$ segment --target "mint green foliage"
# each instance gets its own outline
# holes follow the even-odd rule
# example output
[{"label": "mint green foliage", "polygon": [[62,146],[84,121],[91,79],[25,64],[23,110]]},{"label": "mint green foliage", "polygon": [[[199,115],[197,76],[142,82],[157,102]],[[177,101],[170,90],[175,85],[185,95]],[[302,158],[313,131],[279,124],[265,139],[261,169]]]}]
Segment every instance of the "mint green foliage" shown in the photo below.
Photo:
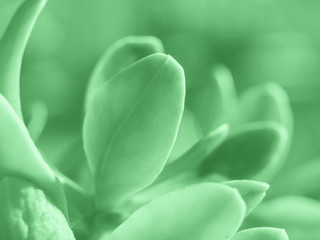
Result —
[{"label": "mint green foliage", "polygon": [[162,170],[174,143],[182,114],[185,91],[183,70],[174,59],[163,54],[157,54],[146,57],[130,66],[100,88],[95,95],[87,111],[84,123],[84,144],[89,160],[96,178],[96,189],[98,205],[107,206],[117,205],[127,197],[152,183]]},{"label": "mint green foliage", "polygon": [[262,240],[288,240],[288,237],[285,231],[281,229],[272,228],[268,228],[266,227],[264,228],[255,228],[243,230],[237,233],[232,239],[233,240],[253,240],[257,239]]},{"label": "mint green foliage", "polygon": [[201,0],[197,1],[171,0],[158,1],[140,0],[104,1],[0,0],[0,239],[17,240],[68,239],[87,240],[195,240],[249,240],[253,239],[288,240],[320,240],[319,147],[319,69],[320,57],[317,44],[320,38],[317,27],[319,3],[294,0],[262,1]]}]

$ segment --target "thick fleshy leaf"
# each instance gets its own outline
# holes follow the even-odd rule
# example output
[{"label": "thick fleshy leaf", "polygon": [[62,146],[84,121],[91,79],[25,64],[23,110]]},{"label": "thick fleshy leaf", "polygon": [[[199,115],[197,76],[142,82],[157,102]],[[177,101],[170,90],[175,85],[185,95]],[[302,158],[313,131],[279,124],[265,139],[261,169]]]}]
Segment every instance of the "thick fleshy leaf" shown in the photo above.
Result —
[{"label": "thick fleshy leaf", "polygon": [[243,230],[237,233],[231,240],[289,240],[288,236],[285,231],[284,229],[262,227],[260,228],[255,228]]},{"label": "thick fleshy leaf", "polygon": [[261,122],[257,123],[251,123],[240,128],[233,132],[225,142],[204,161],[199,170],[201,175],[208,175],[214,173],[220,173],[231,179],[250,179],[263,171],[269,170],[276,167],[280,156],[282,156],[282,152],[285,146],[288,136],[286,129],[280,125],[274,122]]},{"label": "thick fleshy leaf", "polygon": [[5,33],[0,42],[0,93],[6,97],[19,116],[22,118],[20,98],[20,73],[22,60],[24,51],[28,40],[34,25],[38,17],[46,2],[46,0],[25,0],[16,12]]},{"label": "thick fleshy leaf", "polygon": [[222,65],[218,65],[213,68],[212,74],[212,81],[203,86],[196,89],[190,91],[190,95],[187,104],[192,110],[194,112],[200,123],[204,134],[205,135],[220,125],[224,123],[231,124],[236,121],[235,117],[237,109],[237,101],[236,92],[233,81],[233,78],[228,68]]},{"label": "thick fleshy leaf", "polygon": [[266,83],[251,88],[244,92],[240,99],[241,115],[243,122],[266,121],[275,121],[281,124],[287,128],[289,134],[293,133],[292,132],[293,124],[293,119],[292,112],[289,100],[287,95],[285,91],[276,83]]},{"label": "thick fleshy leaf", "polygon": [[155,200],[139,209],[134,213],[109,236],[104,239],[111,240],[151,240],[149,239],[158,240],[179,239],[190,240],[198,239],[205,240],[222,240],[227,239],[235,233],[239,227],[244,217],[245,211],[245,205],[237,191],[222,184],[210,183],[202,183],[189,186],[170,193]]},{"label": "thick fleshy leaf", "polygon": [[276,168],[271,169],[271,171],[267,172],[257,178],[269,181],[276,175],[278,171],[283,165],[288,153],[291,144],[291,140],[293,132],[293,116],[290,104],[289,99],[286,92],[276,83],[266,83],[259,85],[255,86],[244,92],[240,99],[241,117],[242,117],[241,121],[245,123],[247,122],[266,121],[273,121],[277,122],[285,127],[288,133],[288,139],[286,143],[286,148],[283,152],[283,156],[279,157],[279,161]]},{"label": "thick fleshy leaf", "polygon": [[54,173],[48,165],[43,159],[41,155],[31,139],[31,138],[24,124],[4,97],[0,93],[0,143],[0,179],[6,176],[11,176],[25,178],[36,184],[47,193],[62,210],[66,213],[66,205],[63,193],[62,192],[62,188]]},{"label": "thick fleshy leaf", "polygon": [[234,188],[237,189],[240,194],[246,205],[246,215],[250,214],[255,207],[262,201],[266,194],[266,192],[269,188],[269,185],[266,183],[248,180],[235,180],[231,181],[224,182],[222,183],[226,185]]},{"label": "thick fleshy leaf", "polygon": [[192,112],[191,111],[187,106],[185,106],[178,133],[174,146],[170,154],[170,156],[166,164],[170,164],[174,162],[178,159],[198,141],[201,139],[202,135],[202,131],[200,127],[199,123]]},{"label": "thick fleshy leaf", "polygon": [[276,198],[268,202],[265,202],[259,205],[256,209],[250,216],[249,223],[253,226],[267,226],[280,228],[284,228],[287,232],[290,238],[296,240],[316,240],[320,239],[320,202],[313,199],[306,198],[301,196],[287,196],[285,197]]},{"label": "thick fleshy leaf", "polygon": [[91,166],[96,176],[97,203],[104,206],[115,205],[125,197],[144,188],[153,182],[160,173],[166,161],[175,141],[183,110],[185,91],[185,83],[183,69],[172,57],[159,53],[144,58],[123,71],[99,89],[89,107],[84,122],[84,146]]},{"label": "thick fleshy leaf", "polygon": [[0,235],[2,239],[23,240],[57,239],[69,240],[73,240],[75,239],[66,219],[62,212],[52,204],[51,200],[35,185],[27,181],[15,178],[5,178],[0,181],[0,189],[2,193],[0,196],[0,214],[1,218],[0,223]]},{"label": "thick fleshy leaf", "polygon": [[141,59],[142,58],[155,53],[159,53],[163,52],[163,48],[162,44],[160,40],[154,37],[150,36],[132,36],[121,39],[112,45],[104,54],[97,64],[89,81],[86,95],[85,106],[88,107],[89,103],[93,98],[95,93],[104,83],[112,78],[117,74],[133,63]]},{"label": "thick fleshy leaf", "polygon": [[128,204],[130,211],[139,207],[150,201],[167,193],[190,184],[198,183],[199,182],[203,182],[203,179],[198,177],[196,170],[205,158],[210,154],[226,139],[229,132],[229,127],[225,124],[215,130],[211,132],[206,136],[195,144],[191,149],[181,156],[178,160],[171,164],[167,164],[157,179],[147,188],[138,193],[131,198]]},{"label": "thick fleshy leaf", "polygon": [[173,163],[166,166],[162,172],[157,180],[157,182],[169,179],[175,177],[180,174],[183,174],[187,172],[194,171],[211,153],[225,141],[228,135],[229,131],[229,126],[226,124],[224,124],[212,131],[200,140],[191,148],[177,160]]}]

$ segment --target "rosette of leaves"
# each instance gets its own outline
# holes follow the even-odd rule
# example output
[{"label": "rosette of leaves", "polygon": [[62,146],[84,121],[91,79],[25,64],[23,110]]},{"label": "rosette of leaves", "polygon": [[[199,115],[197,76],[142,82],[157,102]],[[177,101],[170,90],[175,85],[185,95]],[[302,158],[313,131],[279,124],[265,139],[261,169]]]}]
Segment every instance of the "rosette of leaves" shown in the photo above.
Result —
[{"label": "rosette of leaves", "polygon": [[[19,83],[23,52],[35,21],[46,1],[41,0],[25,0],[18,9],[0,42],[0,188],[2,193],[0,197],[0,235],[6,239],[104,239],[111,240],[140,239],[191,239],[269,239],[282,240],[288,237],[283,230],[272,228],[258,228],[239,231],[241,225],[245,219],[264,197],[269,185],[253,179],[270,177],[282,161],[288,138],[288,130],[281,115],[272,114],[278,110],[276,101],[270,102],[277,107],[270,109],[270,114],[261,116],[252,105],[247,115],[250,120],[231,124],[235,104],[230,83],[230,77],[224,68],[219,70],[216,86],[220,107],[216,114],[223,114],[220,119],[224,124],[217,127],[215,122],[207,124],[199,113],[196,117],[201,129],[196,142],[176,159],[167,162],[176,142],[184,132],[180,126],[185,118],[185,78],[183,69],[171,56],[161,53],[163,49],[160,41],[152,37],[132,37],[121,40],[107,50],[95,68],[89,82],[85,103],[85,114],[83,126],[83,142],[89,169],[93,180],[85,189],[62,174],[52,163],[45,161],[45,153],[40,152],[32,138],[32,133],[42,131],[34,127],[27,129],[22,116]],[[76,159],[70,158],[71,164],[77,164]]]}]

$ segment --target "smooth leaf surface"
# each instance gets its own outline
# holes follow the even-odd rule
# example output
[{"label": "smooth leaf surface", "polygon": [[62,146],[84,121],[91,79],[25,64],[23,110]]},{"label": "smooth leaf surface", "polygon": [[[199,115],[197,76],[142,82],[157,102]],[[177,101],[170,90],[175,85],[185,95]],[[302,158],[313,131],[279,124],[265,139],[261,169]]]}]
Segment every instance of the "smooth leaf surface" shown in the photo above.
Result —
[{"label": "smooth leaf surface", "polygon": [[250,219],[251,225],[259,225],[283,228],[285,229],[291,239],[298,240],[316,240],[320,238],[320,231],[319,227],[320,223],[320,202],[316,200],[300,196],[286,196],[282,197],[276,198],[268,202],[263,203],[258,206],[254,212],[250,215]]},{"label": "smooth leaf surface", "polygon": [[250,214],[255,207],[262,201],[266,194],[266,192],[269,188],[269,185],[266,183],[249,180],[235,180],[231,181],[224,182],[222,183],[226,185],[234,188],[237,189],[240,194],[246,205],[246,215]]},{"label": "smooth leaf surface", "polygon": [[2,239],[19,240],[40,240],[44,239],[61,240],[73,240],[75,239],[66,219],[62,212],[52,204],[51,200],[45,195],[43,191],[30,182],[15,178],[6,178],[0,181],[0,189],[2,194],[0,196],[0,214],[1,218],[0,223],[0,235]]},{"label": "smooth leaf surface", "polygon": [[41,155],[31,139],[31,138],[25,126],[21,120],[4,97],[0,93],[0,143],[0,179],[6,176],[11,176],[25,178],[38,185],[51,196],[55,203],[66,213],[66,205],[61,186],[54,173],[48,165],[43,159]]},{"label": "smooth leaf surface", "polygon": [[288,137],[286,129],[277,123],[271,122],[261,122],[257,123],[251,123],[240,128],[233,132],[225,142],[204,161],[199,170],[201,175],[208,175],[216,172],[222,174],[231,179],[249,179],[260,173],[266,169],[272,168],[276,166],[286,143]]},{"label": "smooth leaf surface", "polygon": [[236,121],[237,104],[238,105],[235,87],[234,85],[233,78],[228,68],[223,65],[216,65],[213,69],[211,75],[212,80],[205,85],[189,92],[190,95],[187,104],[192,110],[200,123],[204,136],[220,125],[226,123],[230,125]]},{"label": "smooth leaf surface", "polygon": [[168,159],[167,164],[170,164],[174,162],[178,159],[196,143],[202,136],[202,131],[199,124],[192,111],[186,106],[185,105],[180,125],[176,141]]},{"label": "smooth leaf surface", "polygon": [[112,45],[104,54],[97,64],[90,78],[88,86],[86,95],[85,106],[87,107],[93,98],[95,93],[105,82],[109,80],[117,74],[133,63],[141,59],[142,58],[155,53],[159,53],[163,52],[163,48],[162,44],[160,40],[154,37],[150,36],[132,36],[121,39]]},{"label": "smooth leaf surface", "polygon": [[170,193],[144,206],[135,212],[108,237],[104,239],[113,240],[147,240],[151,239],[156,240],[180,239],[189,240],[199,239],[204,240],[222,240],[227,239],[233,235],[239,227],[244,217],[245,211],[245,205],[237,191],[222,184],[208,183],[202,183],[189,186]]},{"label": "smooth leaf surface", "polygon": [[165,180],[176,176],[188,172],[195,170],[209,155],[225,141],[229,133],[229,126],[226,124],[224,124],[212,131],[200,140],[195,144],[184,154],[177,160],[174,163],[167,165],[161,173],[157,180],[157,182]]},{"label": "smooth leaf surface", "polygon": [[22,118],[20,98],[20,73],[23,54],[32,30],[38,17],[46,2],[46,0],[25,0],[16,12],[0,42],[0,93],[6,97],[18,115]]},{"label": "smooth leaf surface", "polygon": [[185,83],[183,69],[172,57],[162,54],[153,54],[135,63],[100,88],[89,107],[84,122],[84,144],[90,165],[96,176],[97,203],[105,206],[114,205],[129,195],[144,188],[153,182],[160,173],[166,161],[175,141],[183,110],[185,91]]},{"label": "smooth leaf surface", "polygon": [[215,130],[211,132],[206,136],[199,141],[188,151],[184,154],[177,160],[173,163],[166,165],[161,173],[157,179],[147,188],[136,194],[130,198],[130,202],[131,208],[135,209],[140,206],[162,195],[190,184],[198,183],[199,182],[203,182],[203,179],[198,177],[196,171],[198,167],[207,156],[211,153],[226,139],[229,132],[229,127],[225,124]]},{"label": "smooth leaf surface", "polygon": [[233,240],[289,240],[289,239],[285,231],[286,230],[274,228],[260,227],[262,228],[258,228],[246,229],[239,232],[231,239]]},{"label": "smooth leaf surface", "polygon": [[274,177],[283,165],[287,157],[288,152],[290,147],[293,133],[293,115],[288,96],[284,89],[280,88],[282,87],[276,83],[271,82],[269,83],[261,84],[253,87],[244,92],[240,99],[240,103],[241,121],[244,123],[248,122],[267,121],[273,121],[277,122],[286,128],[288,134],[288,138],[286,144],[286,149],[283,150],[283,156],[279,157],[279,161],[277,165],[277,168],[273,168],[266,172],[262,175],[257,178],[269,181]]},{"label": "smooth leaf surface", "polygon": [[243,122],[266,121],[275,121],[281,124],[288,129],[288,133],[292,134],[293,123],[293,119],[292,112],[290,104],[289,99],[285,91],[276,83],[268,83],[259,85],[253,87],[244,92],[244,93],[240,98],[241,117]]}]

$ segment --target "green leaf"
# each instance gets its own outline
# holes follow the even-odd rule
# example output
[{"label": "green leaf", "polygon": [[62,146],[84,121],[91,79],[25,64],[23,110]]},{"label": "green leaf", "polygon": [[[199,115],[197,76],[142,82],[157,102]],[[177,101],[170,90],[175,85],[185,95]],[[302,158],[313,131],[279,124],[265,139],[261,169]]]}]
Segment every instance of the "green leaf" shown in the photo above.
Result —
[{"label": "green leaf", "polygon": [[238,190],[240,194],[246,205],[246,215],[250,214],[255,207],[262,201],[266,194],[266,192],[269,188],[269,185],[266,183],[248,180],[235,180],[231,181],[223,182],[223,184],[228,185],[226,186],[232,187]]},{"label": "green leaf", "polygon": [[131,194],[144,188],[153,182],[160,173],[166,161],[175,141],[183,110],[185,91],[185,83],[183,69],[172,57],[162,54],[153,54],[137,62],[106,83],[99,89],[89,107],[84,122],[84,144],[90,165],[96,177],[97,204],[106,206],[115,205]]},{"label": "green leaf", "polygon": [[212,80],[205,85],[200,88],[195,89],[194,91],[190,91],[188,99],[187,104],[191,108],[195,115],[198,119],[201,125],[204,135],[205,135],[220,125],[226,123],[230,125],[236,121],[237,105],[238,105],[235,87],[233,82],[233,78],[228,68],[223,65],[216,65],[213,70],[211,76]]},{"label": "green leaf", "polygon": [[229,133],[229,126],[226,124],[224,124],[212,131],[200,140],[184,154],[177,160],[174,163],[167,165],[161,173],[157,180],[157,182],[169,179],[175,177],[180,174],[183,174],[187,172],[193,171],[212,153],[225,141]]},{"label": "green leaf", "polygon": [[229,132],[229,127],[225,124],[215,130],[211,132],[206,136],[196,143],[193,147],[177,160],[173,163],[166,165],[161,173],[157,179],[147,188],[138,193],[131,197],[129,202],[127,203],[128,211],[131,211],[160,196],[184,186],[200,182],[203,182],[203,179],[198,177],[196,170],[205,158],[210,154],[226,139]]},{"label": "green leaf", "polygon": [[241,231],[236,234],[231,240],[289,240],[289,239],[285,231],[286,230],[281,229],[266,227],[260,227],[262,228],[258,228],[246,229]]},{"label": "green leaf", "polygon": [[282,125],[286,128],[288,134],[288,138],[286,144],[286,149],[283,150],[283,156],[279,157],[279,161],[276,168],[270,169],[270,171],[265,173],[257,177],[260,179],[269,181],[276,175],[278,171],[283,165],[287,157],[291,143],[291,140],[293,132],[293,114],[291,108],[289,99],[286,92],[276,83],[266,83],[255,86],[251,88],[244,92],[240,99],[240,103],[241,121],[245,123],[247,122],[268,121],[274,121]]},{"label": "green leaf", "polygon": [[293,125],[293,119],[292,112],[290,104],[289,99],[285,91],[277,83],[271,82],[273,83],[267,83],[255,86],[245,91],[243,95],[242,94],[240,100],[241,116],[243,122],[266,121],[275,121],[283,125],[287,129],[289,134],[292,135]]},{"label": "green leaf", "polygon": [[208,183],[202,183],[189,186],[170,193],[155,200],[139,209],[134,213],[109,236],[104,239],[113,240],[151,240],[160,240],[177,239],[192,240],[196,239],[207,240],[222,240],[227,239],[233,235],[239,227],[244,217],[245,211],[245,205],[237,191],[222,184]]},{"label": "green leaf", "polygon": [[47,123],[48,115],[48,109],[44,102],[38,101],[34,101],[36,102],[33,102],[30,109],[30,113],[31,117],[29,121],[27,126],[29,133],[31,137],[34,142],[38,142],[37,141],[41,135]]},{"label": "green leaf", "polygon": [[47,193],[62,210],[66,213],[66,205],[62,188],[54,173],[48,165],[43,159],[41,155],[31,139],[31,138],[24,124],[4,97],[0,93],[0,143],[0,179],[7,176],[21,177],[27,179],[36,184]]},{"label": "green leaf", "polygon": [[154,37],[148,36],[132,36],[121,39],[112,45],[104,54],[97,64],[90,78],[87,90],[85,102],[85,107],[87,108],[97,90],[107,81],[113,78],[117,74],[133,63],[141,59],[142,58],[154,53],[163,52],[163,48],[162,44],[160,40]]},{"label": "green leaf", "polygon": [[178,159],[197,142],[202,136],[202,131],[200,128],[199,122],[197,120],[194,115],[191,111],[187,106],[185,106],[180,125],[176,141],[168,159],[167,164],[170,164],[174,162]]},{"label": "green leaf", "polygon": [[276,198],[268,202],[264,202],[258,206],[254,212],[250,216],[250,225],[257,226],[255,225],[262,226],[260,225],[287,229],[286,230],[291,239],[298,240],[318,240],[320,236],[320,202],[316,200],[300,196],[286,196],[284,197]]},{"label": "green leaf", "polygon": [[46,0],[25,0],[16,12],[0,42],[0,93],[6,97],[18,115],[22,118],[20,98],[20,73],[23,54],[27,43],[32,30],[38,17],[46,2]]},{"label": "green leaf", "polygon": [[285,146],[288,136],[286,129],[280,125],[274,122],[258,122],[245,125],[235,130],[223,144],[206,159],[199,169],[199,173],[205,176],[214,173],[222,174],[231,179],[251,179],[263,171],[269,170],[276,167],[279,159]]},{"label": "green leaf", "polygon": [[27,181],[14,178],[6,178],[0,181],[0,188],[2,193],[0,196],[0,214],[1,218],[0,225],[0,235],[2,239],[19,240],[59,239],[70,240],[75,239],[66,219],[62,212],[52,204],[51,200],[35,185]]}]

